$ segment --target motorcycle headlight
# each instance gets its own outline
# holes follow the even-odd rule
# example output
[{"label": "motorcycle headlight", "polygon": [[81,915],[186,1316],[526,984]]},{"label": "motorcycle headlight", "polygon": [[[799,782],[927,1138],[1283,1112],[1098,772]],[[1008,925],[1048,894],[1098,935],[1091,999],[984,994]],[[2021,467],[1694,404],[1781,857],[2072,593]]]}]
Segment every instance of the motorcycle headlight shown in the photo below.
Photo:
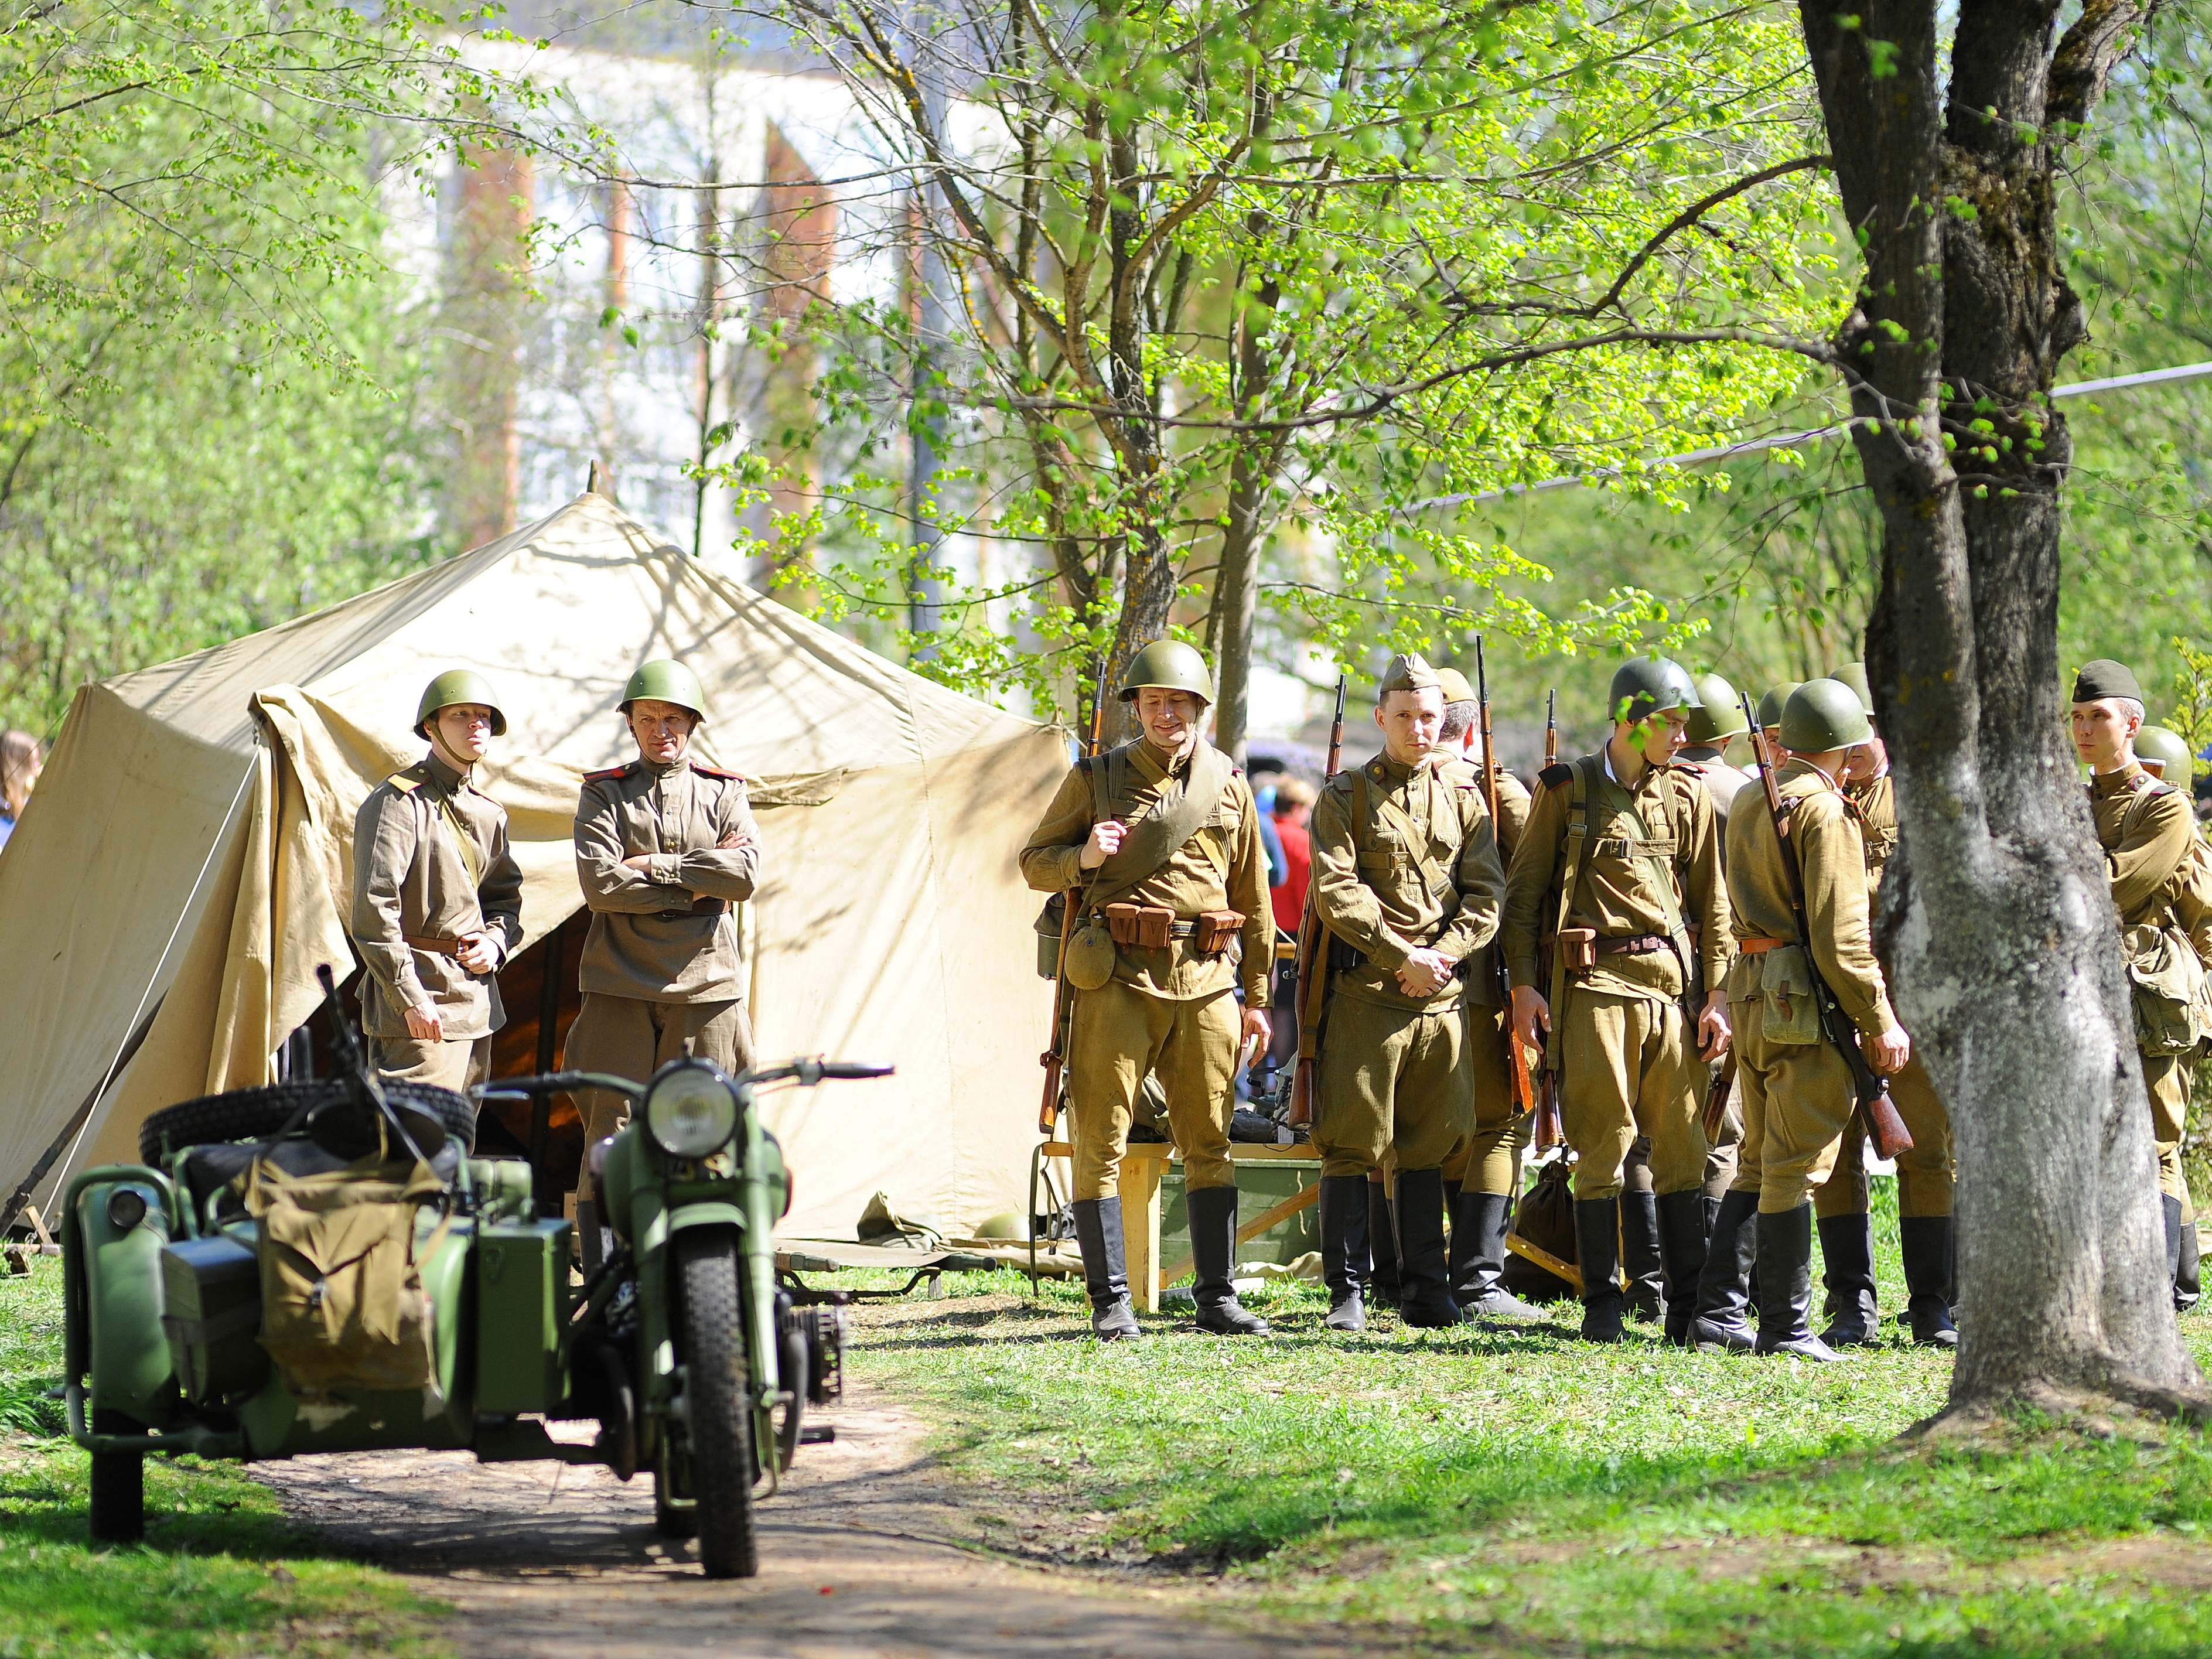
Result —
[{"label": "motorcycle headlight", "polygon": [[700,1063],[675,1066],[650,1085],[644,1104],[645,1125],[654,1143],[669,1156],[688,1159],[702,1158],[720,1149],[731,1139],[738,1125],[738,1108],[734,1089],[718,1069]]}]

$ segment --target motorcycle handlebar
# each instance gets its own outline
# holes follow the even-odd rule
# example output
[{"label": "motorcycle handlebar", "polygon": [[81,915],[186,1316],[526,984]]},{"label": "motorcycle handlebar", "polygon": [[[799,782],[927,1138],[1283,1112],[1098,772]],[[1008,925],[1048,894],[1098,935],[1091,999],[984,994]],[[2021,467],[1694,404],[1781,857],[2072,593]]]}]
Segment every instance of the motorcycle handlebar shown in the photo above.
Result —
[{"label": "motorcycle handlebar", "polygon": [[[532,1098],[539,1095],[586,1088],[609,1090],[638,1102],[646,1094],[648,1085],[607,1074],[577,1071],[564,1071],[524,1078],[499,1079],[469,1091],[478,1100]],[[803,1087],[812,1087],[827,1079],[867,1079],[893,1075],[896,1066],[888,1063],[830,1060],[808,1056],[774,1067],[744,1073],[732,1080],[742,1088],[793,1079]]]}]

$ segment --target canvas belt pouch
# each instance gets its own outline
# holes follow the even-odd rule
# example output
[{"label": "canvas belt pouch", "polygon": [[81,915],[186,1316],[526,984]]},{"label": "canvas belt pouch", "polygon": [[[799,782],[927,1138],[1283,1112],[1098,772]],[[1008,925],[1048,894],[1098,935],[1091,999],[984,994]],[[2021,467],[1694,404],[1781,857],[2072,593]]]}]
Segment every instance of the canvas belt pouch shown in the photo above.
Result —
[{"label": "canvas belt pouch", "polygon": [[1555,947],[1564,969],[1569,973],[1586,972],[1595,968],[1597,959],[1596,929],[1585,927],[1561,927],[1555,935]]},{"label": "canvas belt pouch", "polygon": [[1174,911],[1169,908],[1119,902],[1104,907],[1110,937],[1115,945],[1151,950],[1167,947],[1177,921]]},{"label": "canvas belt pouch", "polygon": [[1194,935],[1194,947],[1200,956],[1210,958],[1222,955],[1239,935],[1247,919],[1244,914],[1232,909],[1203,912],[1197,917]]},{"label": "canvas belt pouch", "polygon": [[2130,981],[2137,1047],[2147,1054],[2188,1054],[2212,1033],[2212,984],[2188,939],[2179,928],[2143,924],[2124,930],[2121,944]]},{"label": "canvas belt pouch", "polygon": [[1757,957],[1764,1036],[1769,1042],[1804,1045],[1817,1044],[1822,1038],[1814,991],[1812,966],[1803,946],[1793,943],[1775,945]]},{"label": "canvas belt pouch", "polygon": [[373,1154],[337,1171],[295,1177],[258,1157],[244,1177],[245,1207],[258,1220],[262,1316],[260,1341],[277,1366],[289,1391],[302,1400],[326,1400],[337,1391],[403,1391],[426,1389],[436,1380],[431,1302],[423,1287],[419,1265],[443,1242],[450,1220],[443,1218],[417,1249],[417,1210],[446,1196],[446,1188],[426,1163]]}]

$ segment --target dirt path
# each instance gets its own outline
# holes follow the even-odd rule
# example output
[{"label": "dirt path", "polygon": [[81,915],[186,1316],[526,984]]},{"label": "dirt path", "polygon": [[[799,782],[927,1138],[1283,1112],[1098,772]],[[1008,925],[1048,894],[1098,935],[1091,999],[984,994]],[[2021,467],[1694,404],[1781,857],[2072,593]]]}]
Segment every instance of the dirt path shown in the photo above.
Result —
[{"label": "dirt path", "polygon": [[922,1455],[921,1425],[890,1401],[854,1387],[842,1407],[817,1419],[836,1425],[836,1443],[805,1449],[781,1496],[761,1507],[763,1573],[752,1581],[710,1583],[699,1577],[693,1545],[655,1533],[648,1477],[622,1485],[605,1468],[528,1464],[478,1465],[469,1454],[359,1455],[257,1467],[291,1512],[347,1550],[427,1580],[424,1590],[460,1609],[449,1635],[468,1659],[853,1659],[858,1656],[962,1656],[963,1659],[1026,1659],[1045,1650],[1080,1659],[1263,1659],[1283,1638],[1232,1626],[1206,1608],[1203,1589],[1146,1584],[1134,1575],[1042,1569],[1006,1562],[967,1544],[959,1503]]}]

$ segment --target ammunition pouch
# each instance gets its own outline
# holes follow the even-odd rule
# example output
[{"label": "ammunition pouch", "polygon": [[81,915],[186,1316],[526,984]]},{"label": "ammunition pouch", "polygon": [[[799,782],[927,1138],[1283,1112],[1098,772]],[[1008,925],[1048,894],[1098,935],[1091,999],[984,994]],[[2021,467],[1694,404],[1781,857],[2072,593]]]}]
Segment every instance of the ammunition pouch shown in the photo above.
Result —
[{"label": "ammunition pouch", "polygon": [[1586,972],[1595,968],[1598,955],[1596,930],[1591,927],[1562,927],[1555,933],[1554,943],[1559,966],[1568,974]]},{"label": "ammunition pouch", "polygon": [[1811,960],[1802,945],[1785,942],[1769,948],[1756,957],[1763,1035],[1769,1043],[1812,1045],[1823,1041],[1819,1011],[1815,995]]},{"label": "ammunition pouch", "polygon": [[1222,955],[1240,934],[1247,918],[1243,913],[1229,909],[1203,912],[1197,917],[1193,935],[1194,948],[1201,957],[1211,958]]},{"label": "ammunition pouch", "polygon": [[1107,924],[1114,945],[1146,949],[1164,949],[1173,937],[1190,937],[1194,927],[1190,922],[1178,923],[1174,911],[1167,907],[1144,905],[1123,902],[1104,906]]}]

